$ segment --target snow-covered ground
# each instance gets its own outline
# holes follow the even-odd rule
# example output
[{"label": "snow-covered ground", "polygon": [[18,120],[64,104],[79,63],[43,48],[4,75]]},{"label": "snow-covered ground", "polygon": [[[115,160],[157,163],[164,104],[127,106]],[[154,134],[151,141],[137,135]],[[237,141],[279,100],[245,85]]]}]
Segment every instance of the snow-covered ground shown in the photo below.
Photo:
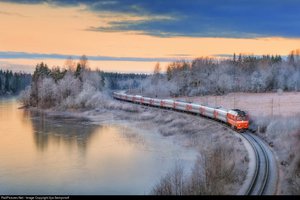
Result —
[{"label": "snow-covered ground", "polygon": [[300,154],[299,156],[300,148],[300,92],[278,92],[276,93],[233,93],[222,96],[183,97],[177,98],[187,101],[208,105],[213,107],[220,106],[228,109],[237,108],[247,111],[249,115],[259,127],[257,134],[267,142],[275,153],[276,153],[280,171],[279,173],[280,177],[278,194],[300,194]]},{"label": "snow-covered ground", "polygon": [[217,106],[221,106],[228,109],[237,108],[244,110],[248,112],[250,116],[257,116],[255,117],[264,116],[277,116],[275,115],[284,116],[291,116],[296,114],[300,114],[300,92],[278,92],[276,93],[231,93],[226,95],[220,96],[209,96],[187,97],[181,97],[177,98],[180,99],[197,103],[204,104],[216,107]]}]

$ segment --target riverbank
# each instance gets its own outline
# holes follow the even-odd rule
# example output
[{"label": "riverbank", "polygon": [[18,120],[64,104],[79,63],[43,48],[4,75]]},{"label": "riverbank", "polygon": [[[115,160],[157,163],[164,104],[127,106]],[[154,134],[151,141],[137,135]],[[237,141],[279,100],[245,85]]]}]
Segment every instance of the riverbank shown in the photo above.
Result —
[{"label": "riverbank", "polygon": [[[203,175],[201,170],[219,170],[219,176],[204,177],[211,180],[210,184],[219,185],[218,187],[202,188],[202,194],[237,194],[246,176],[249,160],[246,150],[242,141],[232,130],[217,123],[200,117],[177,112],[123,102],[112,100],[111,104],[107,104],[103,107],[94,109],[68,110],[39,110],[35,108],[29,108],[33,112],[40,112],[50,117],[61,118],[75,117],[84,120],[88,120],[95,124],[119,124],[133,128],[137,132],[145,131],[153,133],[159,133],[164,137],[168,137],[176,144],[182,145],[187,148],[193,148],[199,152],[198,160],[195,164],[193,174]],[[192,182],[191,177],[182,177],[185,181],[186,185],[196,185]],[[228,173],[227,177],[220,177],[223,172]],[[207,165],[200,165],[206,160]],[[211,156],[217,157],[220,159],[215,159]]]},{"label": "riverbank", "polygon": [[140,195],[149,194],[153,185],[173,167],[177,160],[184,164],[185,171],[190,171],[197,156],[197,151],[174,144],[170,139],[148,130],[139,131],[133,130],[130,126],[109,124],[105,123],[94,123],[89,120],[70,117],[51,117],[41,113],[36,113],[26,110],[17,108],[21,106],[16,100],[0,101],[0,155],[1,159],[0,166],[0,194],[7,195],[28,195],[32,194],[41,195]]}]

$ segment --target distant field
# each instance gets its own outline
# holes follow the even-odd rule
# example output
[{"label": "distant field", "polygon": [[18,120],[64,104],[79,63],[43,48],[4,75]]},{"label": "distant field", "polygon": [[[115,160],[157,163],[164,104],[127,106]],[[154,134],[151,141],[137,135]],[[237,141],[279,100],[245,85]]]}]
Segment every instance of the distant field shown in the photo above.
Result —
[{"label": "distant field", "polygon": [[221,106],[229,109],[234,108],[238,108],[247,111],[250,115],[255,116],[273,116],[277,115],[286,116],[291,116],[296,114],[300,114],[300,92],[280,92],[276,93],[232,93],[222,96],[210,96],[188,97],[182,97],[178,98],[186,101],[190,101],[196,103],[205,104],[211,106]]}]

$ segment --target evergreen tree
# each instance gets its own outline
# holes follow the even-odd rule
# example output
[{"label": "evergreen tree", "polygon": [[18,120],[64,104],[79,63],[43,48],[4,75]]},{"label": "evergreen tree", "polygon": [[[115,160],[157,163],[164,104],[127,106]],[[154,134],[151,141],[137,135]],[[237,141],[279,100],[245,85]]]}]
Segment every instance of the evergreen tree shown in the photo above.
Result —
[{"label": "evergreen tree", "polygon": [[9,74],[9,73],[10,72],[6,71],[5,76],[5,91],[8,92],[10,91],[9,82],[9,77],[10,79]]},{"label": "evergreen tree", "polygon": [[16,94],[22,90],[31,83],[31,75],[29,74],[18,73],[14,73],[10,70],[11,71],[7,70],[6,71],[0,70],[0,95],[7,94]]}]

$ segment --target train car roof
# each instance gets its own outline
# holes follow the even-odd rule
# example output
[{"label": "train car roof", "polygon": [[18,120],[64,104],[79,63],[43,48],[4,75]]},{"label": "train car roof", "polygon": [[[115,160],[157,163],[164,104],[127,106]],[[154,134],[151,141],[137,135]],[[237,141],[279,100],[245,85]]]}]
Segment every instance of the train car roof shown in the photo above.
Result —
[{"label": "train car roof", "polygon": [[204,107],[206,109],[215,109],[215,108],[207,106],[202,105],[202,107]]},{"label": "train car roof", "polygon": [[218,107],[214,109],[218,110],[223,111],[225,112],[228,112],[228,110],[224,108],[220,107]]},{"label": "train car roof", "polygon": [[178,99],[174,100],[178,102],[179,102],[192,104],[194,102],[182,100]]},{"label": "train car roof", "polygon": [[161,99],[164,101],[174,101],[176,100],[170,99]]},{"label": "train car roof", "polygon": [[190,103],[193,107],[194,106],[200,107],[201,105],[200,104]]},{"label": "train car roof", "polygon": [[183,100],[177,99],[175,101],[187,103]]}]

